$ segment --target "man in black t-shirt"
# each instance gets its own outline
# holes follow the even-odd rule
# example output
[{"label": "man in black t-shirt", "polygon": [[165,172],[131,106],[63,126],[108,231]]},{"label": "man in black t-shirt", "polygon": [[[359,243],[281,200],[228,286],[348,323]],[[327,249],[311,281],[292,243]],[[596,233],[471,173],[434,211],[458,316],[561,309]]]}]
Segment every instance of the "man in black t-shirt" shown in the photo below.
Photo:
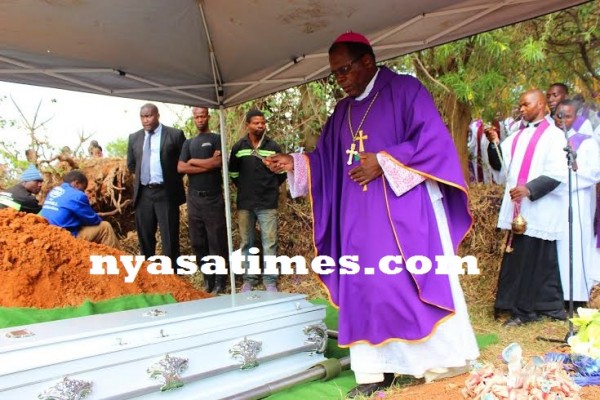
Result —
[{"label": "man in black t-shirt", "polygon": [[[194,122],[198,130],[198,135],[184,143],[178,164],[178,172],[187,174],[189,179],[187,199],[189,232],[191,243],[198,265],[202,266],[202,258],[209,255],[222,257],[228,260],[227,237],[224,203],[222,191],[222,176],[221,171],[222,163],[220,134],[210,133],[208,125],[209,117],[208,109],[203,107],[194,107],[192,110]],[[224,293],[225,289],[226,275],[204,274],[204,285],[207,292]]]},{"label": "man in black t-shirt", "polygon": [[35,196],[39,193],[42,187],[43,178],[39,170],[32,164],[22,174],[20,183],[10,188],[0,192],[0,209],[9,207],[24,212],[36,214],[40,212],[41,208]]}]

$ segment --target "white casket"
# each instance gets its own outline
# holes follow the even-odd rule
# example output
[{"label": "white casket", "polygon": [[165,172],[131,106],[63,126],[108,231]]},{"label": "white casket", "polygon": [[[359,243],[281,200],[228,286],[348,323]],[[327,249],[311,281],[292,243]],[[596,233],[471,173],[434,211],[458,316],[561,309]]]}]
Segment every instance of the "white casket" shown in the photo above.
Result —
[{"label": "white casket", "polygon": [[247,293],[141,309],[7,328],[0,331],[0,400],[45,399],[205,399],[244,398],[238,394],[303,371],[324,360],[323,352],[326,345],[325,308],[308,302],[303,295],[256,291]]}]

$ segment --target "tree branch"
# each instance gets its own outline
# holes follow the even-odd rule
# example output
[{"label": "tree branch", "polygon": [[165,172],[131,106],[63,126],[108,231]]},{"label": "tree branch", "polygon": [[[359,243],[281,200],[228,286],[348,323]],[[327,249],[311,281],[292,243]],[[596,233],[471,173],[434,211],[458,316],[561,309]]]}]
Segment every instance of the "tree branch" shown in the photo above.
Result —
[{"label": "tree branch", "polygon": [[415,56],[413,56],[413,58],[416,62],[418,66],[421,70],[430,80],[444,89],[447,93],[451,93],[451,90],[446,86],[442,83],[434,78],[428,71],[419,58]]}]

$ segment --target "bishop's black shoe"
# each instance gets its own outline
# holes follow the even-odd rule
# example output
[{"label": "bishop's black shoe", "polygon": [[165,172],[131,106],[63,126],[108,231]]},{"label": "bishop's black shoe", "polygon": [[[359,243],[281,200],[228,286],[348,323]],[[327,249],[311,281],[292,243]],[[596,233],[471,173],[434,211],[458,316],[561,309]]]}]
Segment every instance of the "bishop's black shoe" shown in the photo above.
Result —
[{"label": "bishop's black shoe", "polygon": [[384,373],[384,380],[379,382],[364,384],[359,384],[348,393],[346,397],[350,399],[360,396],[368,397],[380,390],[384,390],[390,387],[394,380],[394,373]]}]

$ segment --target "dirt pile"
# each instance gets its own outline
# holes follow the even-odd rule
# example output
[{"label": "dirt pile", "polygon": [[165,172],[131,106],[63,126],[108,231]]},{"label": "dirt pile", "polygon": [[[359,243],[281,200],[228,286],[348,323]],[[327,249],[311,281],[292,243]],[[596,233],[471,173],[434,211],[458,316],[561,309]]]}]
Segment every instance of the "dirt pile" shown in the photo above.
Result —
[{"label": "dirt pile", "polygon": [[0,214],[0,271],[2,282],[0,286],[0,306],[9,307],[26,307],[49,308],[80,305],[86,298],[94,302],[131,294],[158,294],[171,293],[179,302],[209,297],[206,293],[197,290],[185,280],[173,275],[150,275],[143,266],[133,283],[124,283],[125,270],[119,275],[90,275],[90,255],[112,255],[116,257],[126,254],[112,248],[76,239],[67,231],[47,224],[46,220],[39,216],[15,211],[11,209],[1,209]]}]

